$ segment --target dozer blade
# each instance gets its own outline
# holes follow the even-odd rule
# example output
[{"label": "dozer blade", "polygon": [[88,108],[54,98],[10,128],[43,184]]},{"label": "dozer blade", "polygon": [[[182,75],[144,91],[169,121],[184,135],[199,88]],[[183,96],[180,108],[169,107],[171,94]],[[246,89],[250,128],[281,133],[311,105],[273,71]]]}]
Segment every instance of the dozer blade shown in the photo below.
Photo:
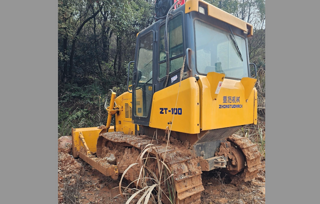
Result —
[{"label": "dozer blade", "polygon": [[101,129],[97,127],[90,127],[88,128],[80,128],[72,129],[72,141],[73,139],[72,146],[73,155],[75,158],[79,157],[103,174],[106,176],[110,176],[112,179],[116,180],[118,177],[118,169],[117,165],[113,165],[109,163],[106,159],[98,158],[94,155],[97,151],[97,142],[102,129]]},{"label": "dozer blade", "polygon": [[108,163],[105,159],[97,158],[96,156],[92,155],[87,155],[81,152],[80,151],[79,155],[81,159],[82,159],[89,164],[94,168],[106,176],[110,176],[113,180],[117,180],[118,178],[118,170],[117,165],[112,165]]},{"label": "dozer blade", "polygon": [[92,153],[96,153],[96,150],[97,140],[102,129],[100,129],[97,127],[89,127],[87,128],[78,128],[72,129],[72,149],[74,158],[80,157],[79,156],[80,150],[82,149],[86,151],[86,148],[84,144],[81,139],[80,134],[81,132],[89,151]]},{"label": "dozer blade", "polygon": [[[83,148],[87,151],[90,151],[90,153],[95,154],[97,150],[97,142],[99,135],[105,127],[101,126],[102,127],[97,127],[77,128],[73,128],[72,131],[72,149],[74,158],[75,158],[79,157],[79,153],[82,147]],[[114,132],[114,126],[110,126],[110,127],[107,132]],[[84,138],[85,144],[84,144],[82,140],[83,140]]]}]

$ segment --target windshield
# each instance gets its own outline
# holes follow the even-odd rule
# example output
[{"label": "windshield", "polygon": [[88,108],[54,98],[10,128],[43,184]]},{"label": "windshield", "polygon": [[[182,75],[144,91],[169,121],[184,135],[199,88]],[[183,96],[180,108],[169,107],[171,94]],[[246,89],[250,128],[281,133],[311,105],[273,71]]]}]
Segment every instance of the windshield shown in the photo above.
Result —
[{"label": "windshield", "polygon": [[[224,31],[204,23],[200,21],[195,21],[195,26],[196,34],[195,32],[196,46],[196,59],[197,71],[201,74],[206,74],[209,72],[213,72],[224,73],[228,77],[233,78],[237,78],[248,77],[248,68],[246,55],[246,44],[245,39],[238,36],[234,34],[234,39],[237,45],[233,42],[229,32]],[[240,53],[236,50],[238,45]]]}]

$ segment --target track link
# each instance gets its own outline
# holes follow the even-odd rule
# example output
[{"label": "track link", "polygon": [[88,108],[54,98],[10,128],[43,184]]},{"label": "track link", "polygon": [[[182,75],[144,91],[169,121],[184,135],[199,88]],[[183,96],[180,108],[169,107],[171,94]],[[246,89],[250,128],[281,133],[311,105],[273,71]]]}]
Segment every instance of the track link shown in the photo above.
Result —
[{"label": "track link", "polygon": [[244,181],[249,181],[253,179],[257,176],[258,172],[261,167],[261,155],[260,153],[257,145],[252,143],[248,138],[239,136],[239,135],[234,134],[226,139],[230,141],[237,145],[242,151],[246,159],[246,166],[243,173]]},{"label": "track link", "polygon": [[[166,142],[160,142],[158,143],[147,136],[126,135],[121,132],[107,132],[105,133],[101,133],[98,140],[97,149],[97,155],[98,157],[102,155],[104,150],[104,145],[109,141],[113,143],[128,147],[136,147],[140,152],[149,144],[153,144],[153,150],[149,152],[152,155],[159,155],[173,173],[173,176],[175,185],[175,189],[177,193],[177,203],[182,204],[197,204],[201,203],[201,193],[204,189],[201,176],[202,172],[197,158],[193,155],[191,155],[190,151],[181,145],[171,145],[170,143],[166,149]],[[126,179],[132,181],[136,178],[139,173],[136,168],[136,170],[125,176]],[[137,153],[132,154],[125,151],[122,158],[130,160],[134,163],[134,157]],[[121,165],[122,161],[118,161],[119,173],[122,173],[129,165]]]}]

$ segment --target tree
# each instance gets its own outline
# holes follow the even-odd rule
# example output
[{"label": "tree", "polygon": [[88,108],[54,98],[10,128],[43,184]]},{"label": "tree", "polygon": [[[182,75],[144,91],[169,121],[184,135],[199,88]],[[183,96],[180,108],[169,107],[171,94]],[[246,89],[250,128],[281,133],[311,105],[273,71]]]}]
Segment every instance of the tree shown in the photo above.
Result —
[{"label": "tree", "polygon": [[[73,71],[74,65],[73,60],[75,51],[75,47],[77,39],[78,36],[85,24],[92,19],[101,11],[102,7],[102,6],[98,0],[97,3],[88,3],[86,6],[85,14],[81,17],[80,16],[80,21],[83,20],[83,21],[77,29],[74,36],[73,36],[71,49],[70,58],[70,62],[69,77],[72,81],[73,75]],[[95,4],[97,4],[97,9],[91,16],[87,17],[88,12],[89,14],[90,9],[94,10]],[[103,2],[102,3],[103,5]]]},{"label": "tree", "polygon": [[[58,61],[59,69],[59,84],[68,83],[75,80],[84,83],[89,82],[90,77],[97,78],[102,82],[109,76],[121,76],[125,73],[126,63],[134,58],[134,53],[136,34],[142,29],[153,23],[153,8],[151,4],[144,0],[102,0],[98,1],[72,0],[59,0],[58,4],[59,6],[58,28],[59,38],[59,56]],[[121,82],[121,77],[113,80],[110,84],[119,85]]]}]

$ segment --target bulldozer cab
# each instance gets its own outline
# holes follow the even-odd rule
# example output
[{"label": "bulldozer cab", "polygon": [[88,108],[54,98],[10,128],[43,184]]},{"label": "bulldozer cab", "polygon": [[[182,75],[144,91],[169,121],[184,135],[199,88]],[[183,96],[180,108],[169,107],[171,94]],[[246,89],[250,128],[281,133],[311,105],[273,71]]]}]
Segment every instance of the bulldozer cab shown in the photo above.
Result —
[{"label": "bulldozer cab", "polygon": [[[203,1],[195,0],[189,0],[183,5],[175,9],[170,13],[167,25],[168,45],[168,53],[166,53],[165,35],[166,27],[166,18],[162,18],[147,28],[137,34],[135,57],[134,77],[132,92],[133,114],[132,116],[135,124],[149,126],[150,112],[154,93],[179,82],[181,73],[183,74],[182,80],[191,77],[206,76],[208,73],[213,72],[224,74],[227,79],[241,80],[244,77],[249,77],[250,69],[248,55],[248,46],[247,37],[251,36],[253,31],[251,25],[207,3]],[[182,67],[184,62],[184,71],[180,72]]]}]

